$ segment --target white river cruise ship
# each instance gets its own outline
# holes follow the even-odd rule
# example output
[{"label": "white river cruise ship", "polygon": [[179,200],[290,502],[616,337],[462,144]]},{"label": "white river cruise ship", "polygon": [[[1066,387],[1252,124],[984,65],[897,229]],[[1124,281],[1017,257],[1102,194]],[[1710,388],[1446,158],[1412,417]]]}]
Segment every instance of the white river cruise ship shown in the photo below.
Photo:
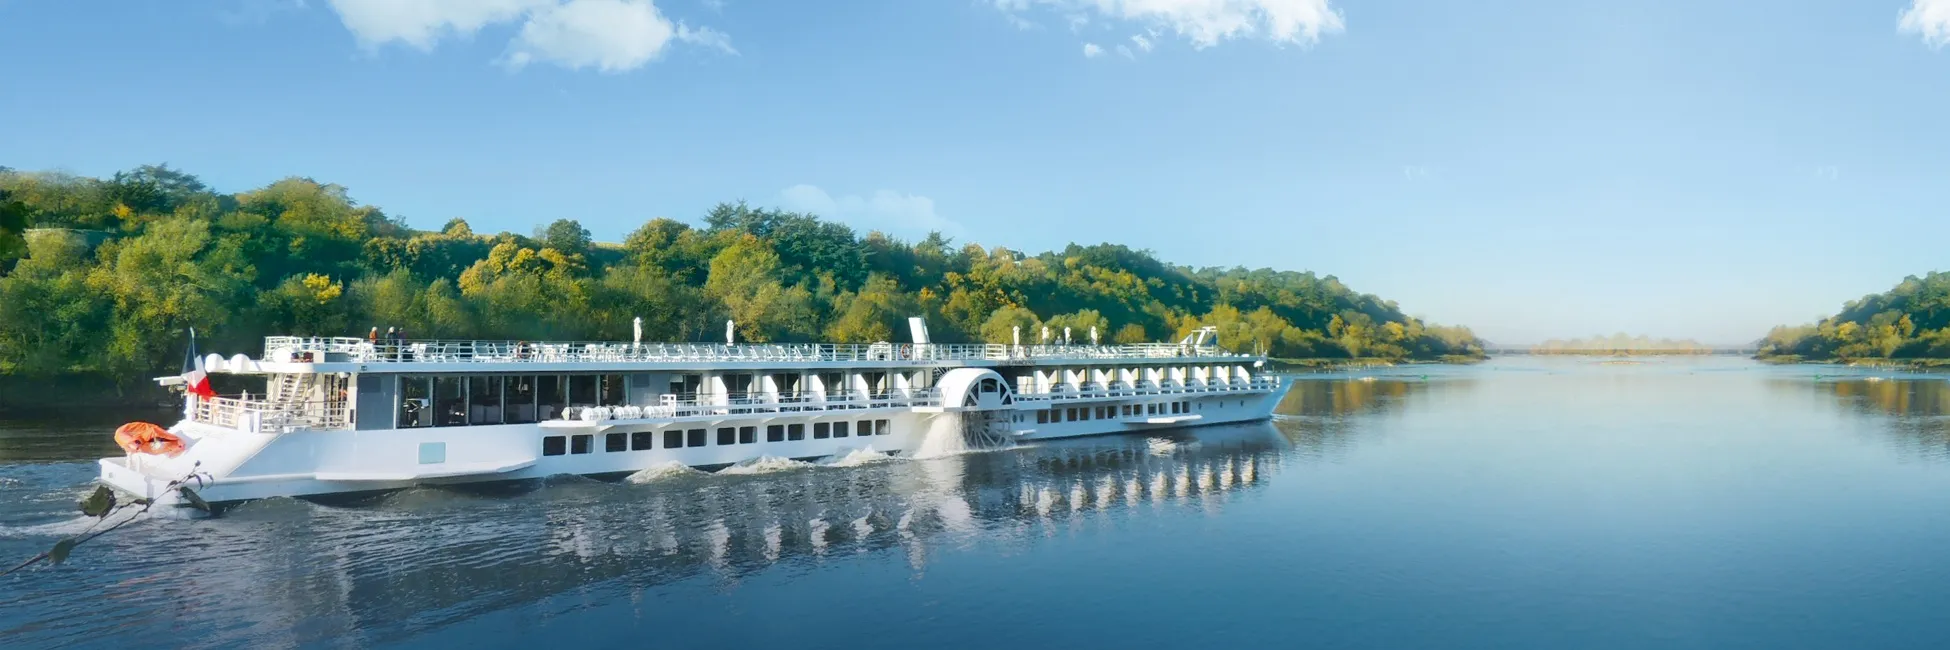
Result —
[{"label": "white river cruise ship", "polygon": [[[1279,376],[1263,371],[1265,358],[1218,349],[1208,327],[1177,343],[1109,345],[928,343],[925,324],[911,318],[914,344],[691,344],[611,342],[417,341],[267,337],[262,358],[208,356],[199,360],[204,372],[265,378],[264,390],[227,397],[186,390],[183,420],[123,445],[129,454],[99,460],[102,482],[161,505],[382,491],[421,485],[532,479],[561,474],[618,476],[672,463],[708,470],[763,458],[822,459],[862,450],[924,457],[1026,441],[1267,419],[1288,387]],[[195,500],[172,485],[194,474]]]}]

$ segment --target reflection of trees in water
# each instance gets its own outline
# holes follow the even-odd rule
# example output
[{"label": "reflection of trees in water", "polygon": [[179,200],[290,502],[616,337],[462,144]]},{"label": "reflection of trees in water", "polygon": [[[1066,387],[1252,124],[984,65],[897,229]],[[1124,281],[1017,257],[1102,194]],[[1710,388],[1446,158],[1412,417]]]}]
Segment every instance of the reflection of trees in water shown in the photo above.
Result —
[{"label": "reflection of trees in water", "polygon": [[[645,591],[698,577],[731,585],[776,565],[807,567],[840,556],[895,550],[919,573],[935,549],[978,541],[1024,541],[1097,518],[1134,516],[1158,508],[1215,508],[1233,491],[1258,485],[1278,470],[1285,443],[1270,425],[1264,423],[1141,436],[1113,437],[922,461],[894,461],[858,467],[801,469],[756,476],[690,476],[644,486],[561,478],[527,494],[494,496],[416,489],[356,508],[329,508],[286,499],[249,504],[223,519],[205,522],[157,522],[102,549],[90,573],[67,579],[91,581],[81,591],[114,597],[123,606],[177,610],[176,620],[131,622],[72,607],[76,591],[29,594],[16,612],[33,612],[44,645],[82,639],[114,627],[154,625],[159,632],[208,634],[215,645],[253,645],[269,638],[312,642],[343,637],[382,643],[486,613],[539,604],[543,612],[595,603],[644,602]],[[182,548],[161,565],[138,554],[142,548]]]},{"label": "reflection of trees in water", "polygon": [[1288,415],[1329,416],[1345,416],[1380,410],[1406,397],[1412,391],[1426,388],[1426,383],[1392,379],[1377,379],[1371,381],[1349,380],[1295,380],[1277,408],[1276,413]]},{"label": "reflection of trees in water", "polygon": [[1950,460],[1950,417],[1950,385],[1944,379],[1889,379],[1849,378],[1840,380],[1811,382],[1780,379],[1770,382],[1773,386],[1798,390],[1811,386],[1830,395],[1853,412],[1884,419],[1897,447],[1906,453],[1922,458]]},{"label": "reflection of trees in water", "polygon": [[1378,377],[1370,381],[1357,379],[1295,380],[1275,411],[1282,416],[1274,421],[1277,427],[1293,446],[1295,455],[1312,459],[1340,457],[1352,449],[1360,436],[1373,434],[1364,418],[1393,412],[1412,399],[1422,396],[1432,389],[1447,390],[1465,390],[1474,382],[1464,379],[1449,379],[1430,382],[1425,380]]}]

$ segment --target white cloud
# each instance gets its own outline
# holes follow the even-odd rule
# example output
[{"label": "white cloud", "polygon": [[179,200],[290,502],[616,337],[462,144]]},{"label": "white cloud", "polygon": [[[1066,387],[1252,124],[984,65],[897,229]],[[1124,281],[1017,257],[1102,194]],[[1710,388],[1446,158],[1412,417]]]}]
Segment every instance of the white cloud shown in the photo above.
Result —
[{"label": "white cloud", "polygon": [[557,0],[327,0],[342,22],[364,46],[375,47],[395,41],[423,50],[430,50],[445,35],[471,36],[485,26],[519,19],[532,11],[555,5]]},{"label": "white cloud", "polygon": [[1131,49],[1127,46],[1120,44],[1115,47],[1115,51],[1120,55],[1128,59],[1134,59],[1135,57]]},{"label": "white cloud", "polygon": [[940,231],[953,237],[961,232],[961,225],[937,214],[933,200],[927,197],[882,189],[867,196],[851,195],[834,196],[814,185],[801,184],[784,189],[780,196],[782,206],[790,210],[805,212],[851,224],[859,228],[877,230],[901,236],[919,237],[930,231]]},{"label": "white cloud", "polygon": [[1134,35],[1130,37],[1134,44],[1136,44],[1139,50],[1146,52],[1151,51],[1154,46],[1153,41],[1142,35]]},{"label": "white cloud", "polygon": [[[1201,49],[1229,40],[1244,38],[1261,38],[1277,43],[1313,45],[1325,34],[1339,33],[1345,29],[1343,17],[1327,0],[993,0],[994,6],[1006,13],[1028,12],[1040,7],[1084,19],[1091,13],[1100,18],[1141,23],[1177,34]],[[1920,2],[1941,3],[1949,0],[1916,0]]]},{"label": "white cloud", "polygon": [[694,28],[673,22],[661,14],[653,0],[327,0],[362,46],[372,49],[394,42],[427,51],[449,36],[469,38],[491,24],[519,23],[517,35],[510,41],[504,63],[516,70],[532,62],[548,62],[572,69],[592,68],[609,73],[633,70],[658,57],[673,40],[735,54],[727,34],[705,27]]},{"label": "white cloud", "polygon": [[1950,43],[1950,0],[1913,0],[1911,6],[1902,14],[1899,24],[1899,30],[1903,33],[1918,34],[1931,48],[1940,48]]},{"label": "white cloud", "polygon": [[1094,43],[1084,43],[1082,50],[1083,54],[1086,58],[1094,58],[1103,54],[1103,49]]},{"label": "white cloud", "polygon": [[692,28],[679,22],[677,26],[676,39],[683,42],[719,50],[724,53],[734,55],[738,54],[737,50],[732,46],[728,34],[706,27]]}]

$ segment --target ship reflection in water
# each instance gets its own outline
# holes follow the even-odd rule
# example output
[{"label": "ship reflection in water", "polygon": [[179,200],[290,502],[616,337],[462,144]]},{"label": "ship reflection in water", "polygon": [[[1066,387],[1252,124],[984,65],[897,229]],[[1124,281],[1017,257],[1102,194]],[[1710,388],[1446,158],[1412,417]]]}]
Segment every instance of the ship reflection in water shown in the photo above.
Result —
[{"label": "ship reflection in water", "polygon": [[[1216,510],[1235,494],[1261,485],[1278,472],[1289,443],[1273,423],[1181,430],[1153,436],[1111,436],[933,459],[876,459],[844,466],[814,466],[788,461],[745,476],[676,470],[639,484],[561,477],[536,486],[476,490],[414,489],[346,507],[278,499],[243,504],[218,520],[145,523],[91,543],[73,560],[87,571],[51,574],[0,613],[0,635],[34,647],[162,635],[196,646],[386,644],[504,609],[551,611],[634,600],[667,585],[698,579],[726,588],[781,567],[813,568],[842,558],[883,555],[919,578],[934,554],[949,548],[1023,545],[1102,521],[1141,519],[1152,512]],[[112,610],[168,613],[131,620],[77,603],[111,603]]]}]

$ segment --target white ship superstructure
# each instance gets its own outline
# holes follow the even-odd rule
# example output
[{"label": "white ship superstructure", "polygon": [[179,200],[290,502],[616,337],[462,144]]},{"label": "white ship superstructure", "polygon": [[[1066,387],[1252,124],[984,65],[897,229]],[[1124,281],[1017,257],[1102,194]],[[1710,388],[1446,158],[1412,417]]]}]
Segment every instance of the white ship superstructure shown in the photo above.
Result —
[{"label": "white ship superstructure", "polygon": [[391,490],[417,485],[529,479],[561,474],[616,475],[672,463],[708,469],[766,457],[815,459],[859,451],[928,455],[1035,440],[1267,419],[1287,387],[1280,377],[1263,371],[1264,357],[1225,352],[1213,344],[1210,327],[1176,343],[1109,345],[931,344],[917,318],[913,344],[691,344],[612,342],[421,341],[267,337],[262,358],[207,356],[202,364],[209,373],[264,377],[264,391],[215,398],[186,393],[184,418],[166,431],[180,443],[174,455],[139,451],[100,461],[102,481],[140,497],[179,502],[169,483],[198,473],[197,493],[208,502]]}]

